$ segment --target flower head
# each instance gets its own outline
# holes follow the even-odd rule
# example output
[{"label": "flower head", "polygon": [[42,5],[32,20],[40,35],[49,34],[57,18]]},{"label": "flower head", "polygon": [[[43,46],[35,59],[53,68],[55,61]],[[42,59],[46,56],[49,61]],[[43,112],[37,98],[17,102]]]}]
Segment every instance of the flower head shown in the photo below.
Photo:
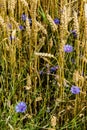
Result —
[{"label": "flower head", "polygon": [[23,113],[26,111],[27,107],[26,103],[24,102],[20,102],[15,106],[15,110],[18,114],[18,112]]},{"label": "flower head", "polygon": [[72,35],[73,33],[74,38],[77,38],[77,34],[76,30],[72,30],[70,31]]},{"label": "flower head", "polygon": [[58,25],[59,23],[60,25],[60,20],[57,18],[55,18],[54,21],[54,23]]},{"label": "flower head", "polygon": [[19,26],[20,30],[24,30],[24,27],[21,25]]},{"label": "flower head", "polygon": [[73,51],[73,47],[72,46],[67,44],[67,45],[64,46],[64,52],[65,52],[69,53]]},{"label": "flower head", "polygon": [[26,15],[24,14],[23,13],[21,17],[23,21],[26,21]]},{"label": "flower head", "polygon": [[80,92],[80,88],[76,86],[73,85],[71,88],[71,90],[70,90],[72,94],[78,94]]},{"label": "flower head", "polygon": [[55,73],[57,71],[58,67],[59,66],[55,66],[50,68],[50,73]]}]

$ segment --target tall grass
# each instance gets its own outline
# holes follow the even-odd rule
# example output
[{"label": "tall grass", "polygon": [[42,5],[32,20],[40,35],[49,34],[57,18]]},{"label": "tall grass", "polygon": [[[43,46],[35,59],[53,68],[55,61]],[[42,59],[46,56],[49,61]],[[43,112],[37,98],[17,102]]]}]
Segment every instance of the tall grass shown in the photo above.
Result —
[{"label": "tall grass", "polygon": [[[3,130],[87,130],[87,16],[87,12],[84,7],[87,1],[77,0],[28,0],[0,0],[0,129]],[[25,102],[27,106],[27,110],[23,113],[17,113],[15,109],[16,104],[21,101]],[[80,88],[80,94],[74,94],[70,91],[72,86],[72,85],[76,86]],[[64,46],[67,44],[73,46],[73,52],[68,53],[64,51]],[[59,23],[54,22],[55,18],[59,20]]]}]

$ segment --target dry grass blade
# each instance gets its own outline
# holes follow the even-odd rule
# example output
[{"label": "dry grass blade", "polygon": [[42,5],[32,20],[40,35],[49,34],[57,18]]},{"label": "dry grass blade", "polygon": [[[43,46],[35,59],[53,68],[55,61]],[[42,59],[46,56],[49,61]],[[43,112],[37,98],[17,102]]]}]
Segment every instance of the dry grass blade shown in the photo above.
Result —
[{"label": "dry grass blade", "polygon": [[42,100],[42,97],[37,97],[36,100],[36,102],[38,102]]}]

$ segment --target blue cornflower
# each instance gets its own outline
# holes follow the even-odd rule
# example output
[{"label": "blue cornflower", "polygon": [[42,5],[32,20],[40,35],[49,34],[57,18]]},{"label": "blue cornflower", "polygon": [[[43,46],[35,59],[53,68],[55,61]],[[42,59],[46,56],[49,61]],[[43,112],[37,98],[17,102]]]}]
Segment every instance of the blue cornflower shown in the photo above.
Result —
[{"label": "blue cornflower", "polygon": [[21,25],[19,25],[20,30],[24,30],[24,27]]},{"label": "blue cornflower", "polygon": [[54,23],[58,25],[59,23],[60,25],[60,20],[57,18],[55,18],[54,21]]},{"label": "blue cornflower", "polygon": [[65,52],[69,53],[73,51],[73,47],[70,45],[66,44],[64,47],[64,52]]},{"label": "blue cornflower", "polygon": [[19,113],[24,113],[26,111],[27,107],[26,103],[22,101],[23,102],[19,102],[15,107],[15,111],[18,113],[21,112]]},{"label": "blue cornflower", "polygon": [[80,88],[76,86],[73,85],[71,88],[71,90],[70,90],[72,94],[78,94],[80,92]]},{"label": "blue cornflower", "polygon": [[23,21],[26,21],[26,17],[28,17],[24,14],[23,13],[21,17]]},{"label": "blue cornflower", "polygon": [[73,33],[74,38],[77,38],[77,34],[76,30],[72,30],[70,31],[72,35]]},{"label": "blue cornflower", "polygon": [[55,66],[50,68],[50,73],[55,73],[57,71],[58,67],[59,66]]}]

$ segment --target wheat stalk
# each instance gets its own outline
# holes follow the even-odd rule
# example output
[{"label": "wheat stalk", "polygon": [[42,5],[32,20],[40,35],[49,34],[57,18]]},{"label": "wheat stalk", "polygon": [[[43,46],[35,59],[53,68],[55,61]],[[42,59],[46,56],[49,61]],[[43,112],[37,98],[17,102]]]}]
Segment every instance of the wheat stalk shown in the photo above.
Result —
[{"label": "wheat stalk", "polygon": [[16,3],[16,1],[14,0],[8,0],[8,8],[10,11],[10,13],[13,17],[14,15],[14,11]]},{"label": "wheat stalk", "polygon": [[28,2],[27,4],[26,0],[20,0],[23,5],[28,8]]},{"label": "wheat stalk", "polygon": [[47,19],[48,20],[50,24],[52,29],[54,32],[57,31],[57,27],[53,20],[51,16],[47,13],[46,15]]},{"label": "wheat stalk", "polygon": [[16,25],[14,27],[16,26],[16,29],[19,30],[19,24],[17,22],[14,18],[15,17],[10,17],[10,21],[14,24],[12,25]]},{"label": "wheat stalk", "polygon": [[30,27],[29,20],[30,19],[26,18],[26,31],[30,38],[31,32],[31,28]]},{"label": "wheat stalk", "polygon": [[41,23],[37,22],[38,31],[40,31],[40,29],[43,33],[43,34],[47,35],[47,32],[43,25]]},{"label": "wheat stalk", "polygon": [[[0,0],[0,6],[2,10],[3,8],[6,12],[6,0]],[[4,11],[4,13],[5,13],[5,12]]]},{"label": "wheat stalk", "polygon": [[73,16],[74,14],[74,25],[73,23],[74,27],[74,28],[77,32],[77,36],[79,39],[79,24],[78,20],[77,13],[75,10]]},{"label": "wheat stalk", "polygon": [[5,27],[6,25],[3,18],[2,17],[1,15],[0,18],[0,25],[1,23],[2,27]]}]

